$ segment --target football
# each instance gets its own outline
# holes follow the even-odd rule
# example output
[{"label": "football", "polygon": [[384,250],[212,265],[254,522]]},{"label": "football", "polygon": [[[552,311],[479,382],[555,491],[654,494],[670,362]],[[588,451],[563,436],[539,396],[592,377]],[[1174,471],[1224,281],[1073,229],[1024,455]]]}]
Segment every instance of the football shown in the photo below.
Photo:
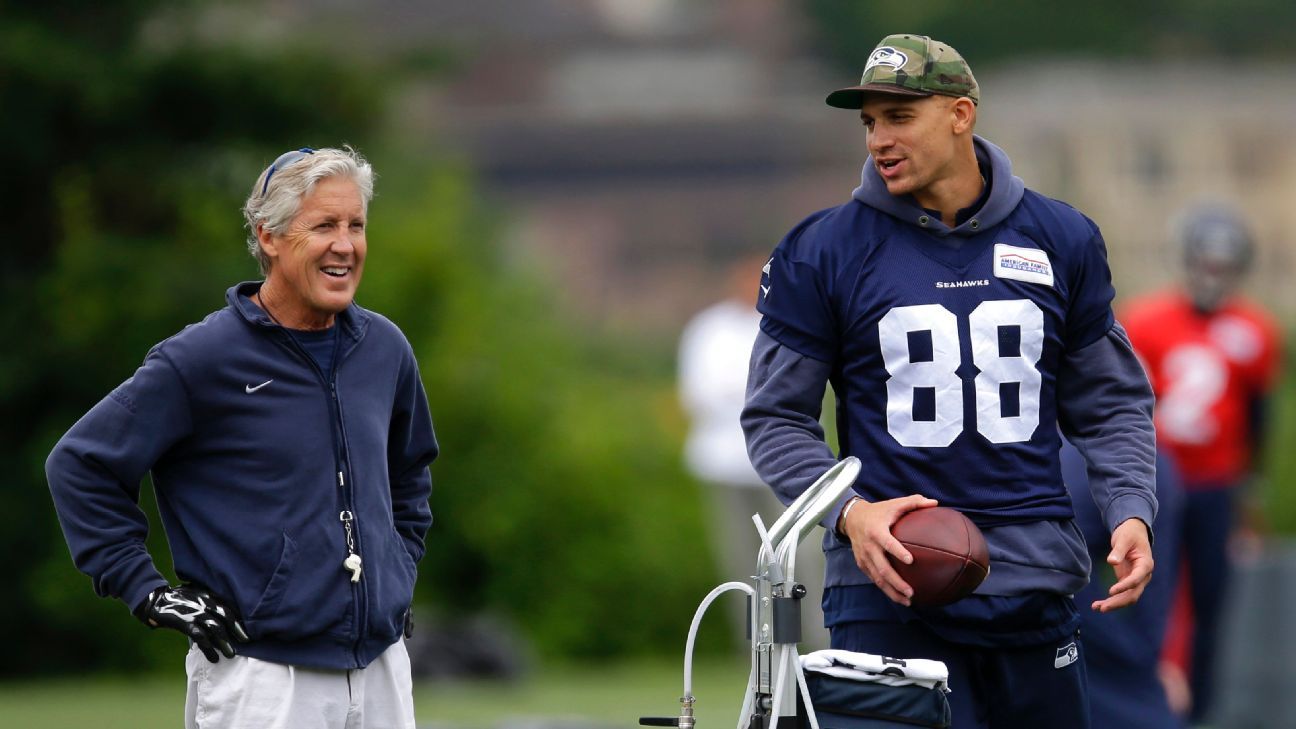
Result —
[{"label": "football", "polygon": [[914,590],[910,603],[916,606],[932,607],[950,604],[972,593],[989,573],[988,547],[979,528],[959,511],[945,507],[930,507],[907,512],[892,527],[892,534],[913,556],[913,562],[907,565],[888,555],[893,568]]}]

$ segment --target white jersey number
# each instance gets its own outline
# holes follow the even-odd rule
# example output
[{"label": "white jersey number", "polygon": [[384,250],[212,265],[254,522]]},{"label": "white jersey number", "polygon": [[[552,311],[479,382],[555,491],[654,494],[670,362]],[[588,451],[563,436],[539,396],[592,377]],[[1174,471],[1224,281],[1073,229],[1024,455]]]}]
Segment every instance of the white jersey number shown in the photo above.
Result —
[{"label": "white jersey number", "polygon": [[1163,372],[1167,388],[1157,404],[1158,427],[1171,439],[1184,444],[1203,445],[1209,443],[1217,434],[1219,426],[1213,414],[1213,408],[1225,393],[1228,383],[1228,364],[1218,352],[1207,346],[1196,344],[1187,344],[1174,349],[1164,357]]},{"label": "white jersey number", "polygon": [[[879,336],[885,368],[891,377],[887,380],[887,430],[900,444],[909,447],[948,447],[964,429],[963,383],[957,372],[962,359],[957,317],[942,305],[930,304],[892,308],[879,322]],[[988,440],[998,444],[1028,441],[1038,426],[1042,377],[1036,366],[1043,353],[1043,312],[1030,300],[984,301],[969,315],[969,331],[973,362],[980,371],[974,380],[977,429]],[[920,389],[934,393],[935,419],[914,419],[914,405]],[[931,360],[914,362],[909,341],[912,333],[931,337]],[[1019,348],[1015,355],[1003,356],[1000,347],[1000,327],[1016,327],[1020,333]],[[1018,404],[1016,414],[1004,415],[1002,397],[1004,385],[1016,387]]]}]

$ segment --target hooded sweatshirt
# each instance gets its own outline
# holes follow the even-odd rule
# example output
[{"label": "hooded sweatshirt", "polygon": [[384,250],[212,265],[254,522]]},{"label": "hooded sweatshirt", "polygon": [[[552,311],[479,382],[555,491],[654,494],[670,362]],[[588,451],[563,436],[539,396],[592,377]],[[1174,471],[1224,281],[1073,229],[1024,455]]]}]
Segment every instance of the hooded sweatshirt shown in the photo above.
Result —
[{"label": "hooded sweatshirt", "polygon": [[[847,499],[856,494],[872,502],[921,492],[963,512],[982,528],[990,550],[991,572],[976,592],[983,596],[1071,595],[1086,584],[1091,565],[1058,466],[1059,426],[1088,459],[1092,494],[1109,530],[1131,517],[1150,525],[1156,512],[1152,390],[1111,308],[1113,293],[1103,240],[1095,224],[1071,207],[1026,189],[1003,150],[976,136],[973,147],[986,184],[981,200],[959,214],[953,229],[908,196],[891,196],[869,158],[849,203],[813,214],[785,236],[768,263],[757,303],[764,319],[751,359],[746,406],[741,419],[753,465],[784,503],[789,503],[835,462],[818,421],[826,383],[834,385],[841,456],[855,455],[865,463],[862,477],[823,522],[834,526]],[[828,589],[869,583],[846,542],[829,527],[824,540]],[[859,619],[825,601],[827,624]]]},{"label": "hooded sweatshirt", "polygon": [[[47,478],[75,565],[92,578],[95,591],[136,608],[154,588],[167,584],[144,546],[149,524],[137,505],[141,479],[150,473],[178,578],[207,588],[240,615],[252,642],[235,644],[241,655],[287,664],[332,669],[363,668],[400,638],[431,521],[429,465],[439,452],[412,348],[398,328],[386,318],[353,304],[336,317],[336,352],[326,372],[295,337],[249,300],[261,284],[250,281],[227,290],[227,306],[153,347],[136,373],[99,402],[61,438],[46,461]],[[343,562],[352,551],[363,559],[356,581]]]}]

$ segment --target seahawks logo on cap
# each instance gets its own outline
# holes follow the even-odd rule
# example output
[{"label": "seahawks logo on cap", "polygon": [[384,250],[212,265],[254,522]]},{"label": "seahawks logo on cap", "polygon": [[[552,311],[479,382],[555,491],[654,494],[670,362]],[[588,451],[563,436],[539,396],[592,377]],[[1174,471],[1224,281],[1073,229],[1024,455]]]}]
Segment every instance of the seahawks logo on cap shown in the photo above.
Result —
[{"label": "seahawks logo on cap", "polygon": [[885,66],[895,69],[900,69],[908,62],[907,55],[889,46],[883,46],[876,49],[871,55],[865,67],[865,72],[876,66]]}]

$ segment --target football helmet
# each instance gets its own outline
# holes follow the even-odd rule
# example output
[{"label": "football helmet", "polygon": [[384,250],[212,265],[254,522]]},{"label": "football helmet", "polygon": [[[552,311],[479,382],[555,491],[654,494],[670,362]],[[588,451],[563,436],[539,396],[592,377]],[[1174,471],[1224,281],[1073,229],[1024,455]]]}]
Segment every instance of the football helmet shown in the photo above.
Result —
[{"label": "football helmet", "polygon": [[1195,308],[1204,313],[1211,313],[1218,309],[1234,291],[1254,259],[1254,240],[1240,213],[1231,208],[1222,206],[1198,206],[1180,215],[1174,227],[1174,236],[1182,254],[1187,292]]}]

